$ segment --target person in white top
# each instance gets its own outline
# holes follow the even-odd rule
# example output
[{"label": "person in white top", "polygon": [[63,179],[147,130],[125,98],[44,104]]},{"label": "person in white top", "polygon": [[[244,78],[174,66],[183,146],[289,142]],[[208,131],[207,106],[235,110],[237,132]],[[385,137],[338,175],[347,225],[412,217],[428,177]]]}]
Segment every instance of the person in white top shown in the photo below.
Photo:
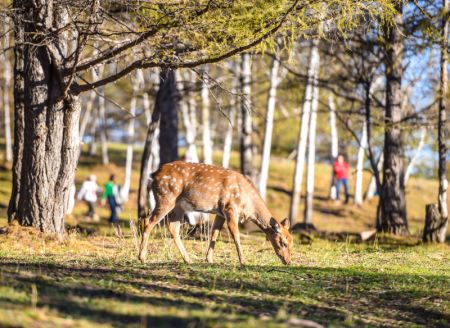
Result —
[{"label": "person in white top", "polygon": [[101,188],[97,185],[96,180],[97,179],[95,175],[90,175],[86,181],[84,181],[78,194],[77,199],[85,201],[88,207],[88,211],[86,215],[88,219],[94,219],[97,217],[95,213],[95,207],[98,197],[98,193],[101,193]]}]

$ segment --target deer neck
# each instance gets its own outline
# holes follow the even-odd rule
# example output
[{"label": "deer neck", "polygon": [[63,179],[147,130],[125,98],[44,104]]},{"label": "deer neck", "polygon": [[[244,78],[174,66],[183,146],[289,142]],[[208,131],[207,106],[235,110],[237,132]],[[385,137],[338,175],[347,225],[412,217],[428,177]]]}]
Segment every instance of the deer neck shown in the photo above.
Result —
[{"label": "deer neck", "polygon": [[259,195],[254,195],[256,196],[254,200],[253,201],[254,205],[254,209],[253,218],[255,223],[261,230],[265,231],[270,228],[270,218],[273,217],[272,214],[262,199]]}]

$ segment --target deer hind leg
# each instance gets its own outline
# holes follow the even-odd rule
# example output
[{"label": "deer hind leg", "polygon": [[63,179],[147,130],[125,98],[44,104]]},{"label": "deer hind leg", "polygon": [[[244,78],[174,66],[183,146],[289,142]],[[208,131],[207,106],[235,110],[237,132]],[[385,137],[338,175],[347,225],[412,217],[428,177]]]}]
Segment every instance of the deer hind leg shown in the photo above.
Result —
[{"label": "deer hind leg", "polygon": [[150,219],[144,219],[144,231],[142,237],[140,248],[139,256],[139,260],[144,264],[146,257],[147,253],[148,241],[150,234],[154,227],[174,208],[175,203],[168,203],[164,204],[158,203],[151,215]]},{"label": "deer hind leg", "polygon": [[188,264],[192,263],[187,252],[181,239],[180,234],[181,223],[184,217],[184,212],[181,208],[177,207],[175,207],[175,209],[170,213],[169,220],[169,224],[168,228],[174,239],[175,243],[183,258],[184,262]]},{"label": "deer hind leg", "polygon": [[239,218],[237,214],[234,210],[230,210],[227,214],[227,220],[228,228],[233,239],[236,247],[239,259],[241,265],[245,265],[245,260],[243,254],[241,245],[240,240],[240,236],[238,224]]},{"label": "deer hind leg", "polygon": [[225,221],[225,219],[221,216],[217,215],[214,220],[212,228],[211,238],[209,246],[207,253],[206,259],[208,263],[213,263],[214,248],[218,237]]}]

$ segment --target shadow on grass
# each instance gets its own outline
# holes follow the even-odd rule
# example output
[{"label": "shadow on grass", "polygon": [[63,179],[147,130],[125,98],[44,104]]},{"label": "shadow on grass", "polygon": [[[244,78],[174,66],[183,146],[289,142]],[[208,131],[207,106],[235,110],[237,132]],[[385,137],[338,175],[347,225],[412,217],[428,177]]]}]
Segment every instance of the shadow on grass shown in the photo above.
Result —
[{"label": "shadow on grass", "polygon": [[[450,321],[450,316],[442,308],[425,305],[429,302],[449,302],[450,297],[436,295],[436,287],[444,291],[450,288],[445,276],[391,275],[353,269],[257,266],[238,267],[226,265],[197,264],[189,266],[176,263],[152,263],[147,266],[133,265],[129,266],[99,267],[77,266],[44,263],[10,262],[0,260],[2,284],[16,290],[29,292],[33,283],[37,288],[39,297],[37,305],[57,311],[59,315],[85,319],[90,321],[118,326],[129,324],[156,326],[202,326],[221,323],[244,322],[252,317],[258,319],[262,315],[268,316],[277,323],[277,314],[282,309],[290,316],[304,317],[325,324],[332,322],[343,325],[350,315],[356,315],[353,324],[379,326],[398,322],[439,327]],[[0,296],[0,307],[26,307],[26,304],[18,304]]]}]

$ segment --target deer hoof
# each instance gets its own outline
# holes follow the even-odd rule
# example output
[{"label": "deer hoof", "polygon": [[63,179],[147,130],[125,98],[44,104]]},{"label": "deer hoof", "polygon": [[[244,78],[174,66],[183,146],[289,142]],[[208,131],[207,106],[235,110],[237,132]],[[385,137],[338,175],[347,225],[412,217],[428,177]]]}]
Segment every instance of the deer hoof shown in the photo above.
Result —
[{"label": "deer hoof", "polygon": [[142,254],[140,255],[139,256],[139,261],[142,263],[140,264],[145,264],[146,260],[146,257]]}]

